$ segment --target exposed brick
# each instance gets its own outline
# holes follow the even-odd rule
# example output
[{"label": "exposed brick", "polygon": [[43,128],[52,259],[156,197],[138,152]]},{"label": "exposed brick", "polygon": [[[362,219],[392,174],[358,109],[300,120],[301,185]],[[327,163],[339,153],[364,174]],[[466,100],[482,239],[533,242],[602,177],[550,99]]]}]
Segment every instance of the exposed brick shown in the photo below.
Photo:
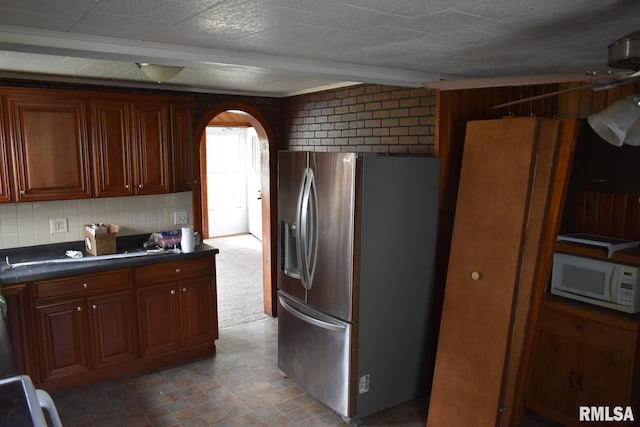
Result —
[{"label": "exposed brick", "polygon": [[399,124],[402,126],[418,126],[419,124],[419,117],[404,117],[399,119]]},{"label": "exposed brick", "polygon": [[404,136],[409,134],[409,131],[407,127],[395,127],[390,129],[390,135],[393,136]]},{"label": "exposed brick", "polygon": [[399,109],[395,109],[391,110],[390,115],[392,117],[404,117],[408,116],[408,109],[404,108],[397,108]]},{"label": "exposed brick", "polygon": [[403,107],[416,107],[420,106],[420,99],[418,98],[406,98],[408,99],[404,99],[400,100],[400,106]]},{"label": "exposed brick", "polygon": [[368,111],[363,111],[365,112],[360,112],[356,114],[357,121],[358,120],[367,120],[372,118],[372,112]]}]

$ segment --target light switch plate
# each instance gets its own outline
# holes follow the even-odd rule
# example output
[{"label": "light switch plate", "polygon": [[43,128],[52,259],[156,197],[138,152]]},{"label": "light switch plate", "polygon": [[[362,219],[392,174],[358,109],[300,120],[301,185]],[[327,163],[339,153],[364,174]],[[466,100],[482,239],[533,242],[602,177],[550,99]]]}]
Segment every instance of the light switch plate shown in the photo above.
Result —
[{"label": "light switch plate", "polygon": [[68,223],[67,218],[56,218],[54,219],[50,219],[50,232],[51,234],[58,233],[64,233],[68,232]]},{"label": "light switch plate", "polygon": [[186,211],[175,211],[174,214],[174,225],[184,225],[188,224],[188,212]]}]

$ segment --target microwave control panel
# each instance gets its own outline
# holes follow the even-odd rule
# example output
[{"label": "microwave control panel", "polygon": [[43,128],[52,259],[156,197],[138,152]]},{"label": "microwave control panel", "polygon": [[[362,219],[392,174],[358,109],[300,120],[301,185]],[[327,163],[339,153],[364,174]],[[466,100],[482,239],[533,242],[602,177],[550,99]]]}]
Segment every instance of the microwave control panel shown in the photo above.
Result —
[{"label": "microwave control panel", "polygon": [[634,292],[637,280],[638,269],[621,265],[618,282],[618,294],[617,303],[622,305],[631,306],[634,300]]}]

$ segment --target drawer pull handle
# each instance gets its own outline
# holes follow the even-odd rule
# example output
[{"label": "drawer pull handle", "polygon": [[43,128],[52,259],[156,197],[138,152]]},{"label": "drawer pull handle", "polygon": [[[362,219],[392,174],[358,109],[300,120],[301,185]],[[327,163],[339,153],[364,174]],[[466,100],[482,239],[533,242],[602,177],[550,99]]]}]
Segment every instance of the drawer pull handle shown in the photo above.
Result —
[{"label": "drawer pull handle", "polygon": [[181,271],[181,269],[180,268],[176,268],[175,270],[178,275]]},{"label": "drawer pull handle", "polygon": [[173,289],[170,291],[171,295],[175,295],[176,291]]},{"label": "drawer pull handle", "polygon": [[83,283],[83,288],[86,288],[84,289],[88,288],[88,284],[87,283]]},{"label": "drawer pull handle", "polygon": [[476,281],[480,279],[481,275],[480,272],[476,271],[472,271],[474,272],[471,272],[471,276],[472,280]]},{"label": "drawer pull handle", "polygon": [[93,304],[92,307],[95,311],[97,309],[97,305]]},{"label": "drawer pull handle", "polygon": [[82,309],[79,305],[76,309],[78,312],[82,311]]}]

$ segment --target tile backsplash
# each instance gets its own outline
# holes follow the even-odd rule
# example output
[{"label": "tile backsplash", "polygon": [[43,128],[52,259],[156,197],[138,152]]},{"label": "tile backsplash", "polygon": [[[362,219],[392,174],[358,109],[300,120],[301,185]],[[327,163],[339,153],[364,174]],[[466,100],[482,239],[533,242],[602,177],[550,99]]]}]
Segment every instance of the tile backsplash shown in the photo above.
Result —
[{"label": "tile backsplash", "polygon": [[[6,204],[0,205],[0,249],[84,240],[83,225],[96,222],[117,224],[121,228],[117,236],[123,236],[178,229],[183,225],[174,225],[174,212],[187,212],[188,225],[193,225],[192,192],[185,192],[159,195],[107,198],[28,203]],[[67,219],[67,232],[51,233],[50,219]]]}]

